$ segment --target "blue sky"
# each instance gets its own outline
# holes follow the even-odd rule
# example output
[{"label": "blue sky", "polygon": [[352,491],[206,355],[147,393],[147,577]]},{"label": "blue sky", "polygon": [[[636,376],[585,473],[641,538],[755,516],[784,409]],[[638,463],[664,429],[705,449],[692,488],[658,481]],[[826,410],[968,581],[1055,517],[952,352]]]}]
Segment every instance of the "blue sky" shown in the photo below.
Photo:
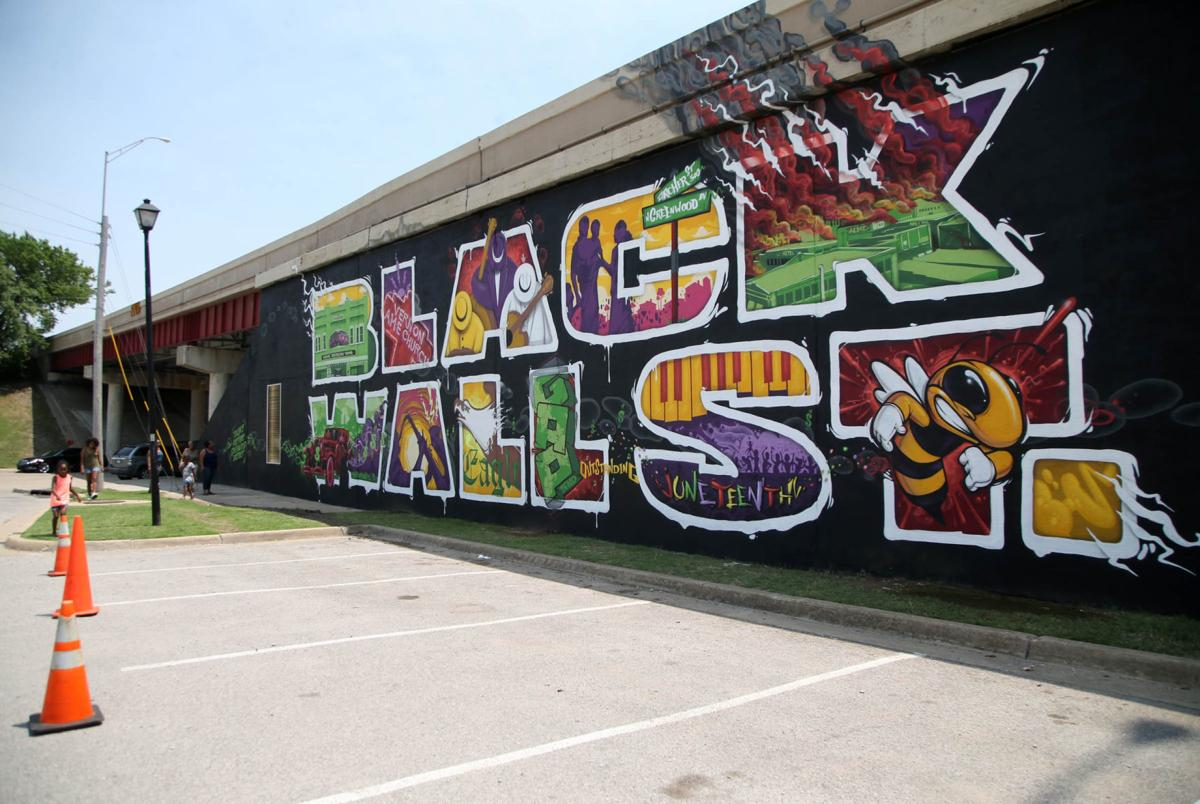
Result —
[{"label": "blue sky", "polygon": [[[77,252],[86,264],[96,265],[100,209],[104,153],[146,136],[170,137],[171,144],[148,142],[110,163],[107,210],[111,226],[108,311],[125,308],[144,295],[142,242],[131,210],[147,196],[163,210],[151,237],[154,293],[165,290],[297,230],[433,158],[744,5],[740,0],[607,0],[601,3],[440,0],[433,3],[383,2],[100,3],[0,1],[0,110],[0,230],[32,233]],[[90,322],[95,315],[92,303],[64,314],[56,332]]]}]

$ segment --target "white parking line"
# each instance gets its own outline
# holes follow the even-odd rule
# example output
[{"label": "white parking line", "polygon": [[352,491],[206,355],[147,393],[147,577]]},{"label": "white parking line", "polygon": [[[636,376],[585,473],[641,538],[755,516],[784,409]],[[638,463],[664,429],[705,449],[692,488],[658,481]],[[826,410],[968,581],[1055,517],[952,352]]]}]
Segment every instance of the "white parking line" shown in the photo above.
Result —
[{"label": "white parking line", "polygon": [[460,572],[415,576],[407,576],[317,585],[265,588],[224,591],[111,602],[101,602],[102,606],[117,606],[225,596],[335,588],[365,585],[443,578],[472,575],[487,575],[501,573],[505,570],[484,570],[482,571]]},{"label": "white parking line", "polygon": [[352,802],[387,794],[426,783],[462,775],[479,770],[495,767],[590,743],[690,720],[776,696],[829,680],[850,675],[908,659],[918,658],[917,654],[892,654],[887,656],[836,670],[804,678],[744,695],[662,716],[608,728],[498,755],[409,776],[372,786],[311,800],[305,804],[332,804],[336,802]]},{"label": "white parking line", "polygon": [[302,562],[323,561],[378,556],[431,557],[428,553],[419,552],[415,553],[399,550],[373,552],[265,561],[209,564],[159,568],[102,572],[92,573],[92,577],[179,571],[229,567],[256,566]]},{"label": "white parking line", "polygon": [[264,648],[125,667],[120,668],[122,672],[146,670],[262,655],[271,653],[301,650],[326,646],[389,638],[396,638],[498,625],[637,606],[646,605],[652,601],[632,601],[607,605],[565,610],[486,621],[349,637],[295,644],[272,646]]}]

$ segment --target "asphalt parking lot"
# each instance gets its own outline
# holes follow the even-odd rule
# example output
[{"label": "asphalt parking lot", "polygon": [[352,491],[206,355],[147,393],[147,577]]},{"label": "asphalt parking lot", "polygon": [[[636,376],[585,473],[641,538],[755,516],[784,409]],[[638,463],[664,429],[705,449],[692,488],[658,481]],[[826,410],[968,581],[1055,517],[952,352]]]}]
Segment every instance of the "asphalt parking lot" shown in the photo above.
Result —
[{"label": "asphalt parking lot", "polygon": [[307,801],[311,800],[540,801],[1116,800],[1193,802],[1200,794],[1200,706],[1191,691],[1175,691],[1170,703],[1155,702],[1160,688],[1048,667],[1021,668],[1018,660],[922,651],[916,643],[877,648],[828,634],[803,633],[787,619],[525,571],[352,537],[91,553],[89,557],[98,616],[78,620],[92,696],[107,718],[100,727],[30,738],[23,724],[41,706],[56,627],[47,615],[59,602],[63,581],[46,577],[52,554],[0,551],[0,697],[10,725],[0,737],[4,800]]}]

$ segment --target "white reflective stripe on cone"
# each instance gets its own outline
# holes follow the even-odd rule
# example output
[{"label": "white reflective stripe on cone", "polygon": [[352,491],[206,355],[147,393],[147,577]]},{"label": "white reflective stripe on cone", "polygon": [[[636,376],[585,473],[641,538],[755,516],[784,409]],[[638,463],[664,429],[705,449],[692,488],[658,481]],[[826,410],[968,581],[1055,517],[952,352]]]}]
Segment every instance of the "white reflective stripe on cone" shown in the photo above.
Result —
[{"label": "white reflective stripe on cone", "polygon": [[82,667],[84,664],[81,649],[67,651],[61,651],[55,650],[52,657],[51,670],[67,670]]}]

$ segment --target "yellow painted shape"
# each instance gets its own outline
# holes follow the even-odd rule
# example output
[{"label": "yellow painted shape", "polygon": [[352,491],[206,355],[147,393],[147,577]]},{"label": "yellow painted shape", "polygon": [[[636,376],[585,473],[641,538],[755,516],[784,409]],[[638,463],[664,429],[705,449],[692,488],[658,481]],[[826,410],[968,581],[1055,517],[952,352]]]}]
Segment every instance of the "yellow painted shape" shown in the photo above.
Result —
[{"label": "yellow painted shape", "polygon": [[777,350],[773,350],[768,353],[772,369],[772,378],[768,385],[769,391],[785,391],[787,387],[787,382],[782,379],[782,368],[784,359],[790,357]]},{"label": "yellow painted shape", "polygon": [[678,416],[680,421],[690,421],[695,414],[692,410],[692,390],[693,379],[691,369],[691,360],[685,357],[680,359],[682,381],[680,389],[681,397],[678,403]]},{"label": "yellow painted shape", "polygon": [[493,406],[495,402],[493,391],[489,390],[489,386],[495,386],[493,382],[469,382],[462,385],[461,397],[472,407],[478,409],[485,409]]},{"label": "yellow painted shape", "polygon": [[792,355],[785,355],[790,365],[790,373],[787,385],[787,393],[791,396],[800,396],[808,393],[808,380],[807,373],[801,361]]},{"label": "yellow painted shape", "polygon": [[1122,535],[1121,504],[1113,485],[1107,478],[1119,479],[1120,468],[1112,462],[1045,459],[1034,462],[1033,528],[1038,535],[1091,541],[1094,537],[1102,542],[1113,543],[1120,541]]},{"label": "yellow painted shape", "polygon": [[362,300],[366,294],[365,286],[357,283],[343,288],[318,294],[314,306],[314,310],[321,310],[331,307],[335,307],[347,302]]},{"label": "yellow painted shape", "polygon": [[744,394],[750,394],[753,388],[751,357],[750,353],[746,352],[734,353],[734,359],[738,360],[741,374],[737,386],[738,392]]},{"label": "yellow painted shape", "polygon": [[764,359],[767,359],[767,354],[759,351],[751,352],[751,365],[753,370],[752,381],[752,394],[756,397],[768,396],[768,387],[765,380],[764,363]]},{"label": "yellow painted shape", "polygon": [[708,360],[708,356],[697,356],[690,358],[692,379],[691,386],[691,405],[693,417],[704,415],[707,411],[701,399],[701,392],[704,387],[703,377],[704,365],[703,361]]},{"label": "yellow painted shape", "polygon": [[664,408],[665,421],[674,422],[679,420],[679,404],[676,399],[675,360],[667,360],[663,365],[665,374],[664,383],[667,389],[667,399]]},{"label": "yellow painted shape", "polygon": [[666,383],[665,374],[666,363],[662,363],[652,373],[654,383],[651,402],[651,414],[653,419],[657,421],[665,421],[666,416],[665,405],[663,398],[663,389]]}]

